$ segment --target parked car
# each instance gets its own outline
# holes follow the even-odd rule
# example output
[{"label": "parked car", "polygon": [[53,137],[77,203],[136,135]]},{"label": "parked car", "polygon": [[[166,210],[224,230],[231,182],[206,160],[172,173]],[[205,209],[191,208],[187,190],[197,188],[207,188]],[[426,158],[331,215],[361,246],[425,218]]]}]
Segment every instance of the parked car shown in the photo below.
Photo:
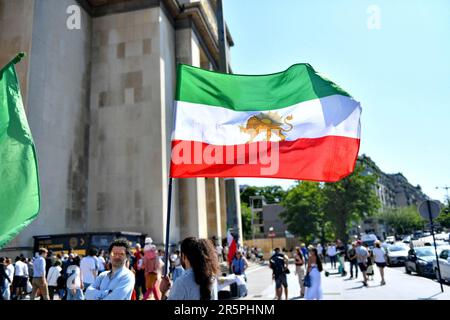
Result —
[{"label": "parked car", "polygon": [[386,237],[386,238],[385,242],[389,243],[394,244],[396,240],[395,237],[396,236],[390,236]]},{"label": "parked car", "polygon": [[402,242],[405,243],[409,244],[409,243],[413,240],[411,236],[406,236],[402,238]]},{"label": "parked car", "polygon": [[405,263],[405,269],[406,273],[411,274],[411,272],[415,272],[419,275],[430,277],[434,277],[433,261],[436,257],[434,248],[430,246],[420,247],[414,248],[414,250],[410,250]]},{"label": "parked car", "polygon": [[[447,246],[442,246],[438,247],[439,261],[439,265],[441,273],[441,277],[444,282],[446,281],[450,281],[450,246],[446,245]],[[433,268],[435,275],[436,279],[439,279],[438,274],[438,270],[436,260],[433,260]]]},{"label": "parked car", "polygon": [[388,266],[397,265],[403,265],[405,262],[407,258],[408,254],[408,247],[402,243],[396,243],[387,247],[387,264]]}]

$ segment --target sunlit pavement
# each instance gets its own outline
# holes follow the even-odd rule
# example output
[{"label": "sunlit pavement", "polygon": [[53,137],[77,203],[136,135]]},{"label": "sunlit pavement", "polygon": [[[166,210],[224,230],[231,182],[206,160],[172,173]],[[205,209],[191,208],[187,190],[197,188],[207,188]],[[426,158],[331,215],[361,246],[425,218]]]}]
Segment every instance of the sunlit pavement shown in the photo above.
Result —
[{"label": "sunlit pavement", "polygon": [[[377,266],[375,269],[374,279],[369,281],[369,287],[364,287],[362,281],[362,275],[359,271],[357,279],[349,279],[349,274],[343,278],[341,275],[331,275],[327,278],[322,271],[322,280],[323,296],[324,300],[450,300],[450,287],[447,283],[443,285],[444,291],[442,294],[438,281],[418,276],[413,274],[411,275],[406,274],[403,267],[385,268],[385,275],[386,285],[380,286],[381,280]],[[247,273],[248,281],[248,296],[240,299],[249,300],[273,300],[275,296],[275,283],[271,279],[271,269],[267,266],[252,266]],[[290,269],[291,273],[287,275],[289,292],[288,299],[293,300],[305,300],[299,298],[300,292],[300,288],[297,276],[294,275],[294,265],[290,264]],[[338,271],[330,268],[330,264],[327,263],[325,269],[331,273]],[[349,264],[346,262],[346,271],[349,271]]]}]

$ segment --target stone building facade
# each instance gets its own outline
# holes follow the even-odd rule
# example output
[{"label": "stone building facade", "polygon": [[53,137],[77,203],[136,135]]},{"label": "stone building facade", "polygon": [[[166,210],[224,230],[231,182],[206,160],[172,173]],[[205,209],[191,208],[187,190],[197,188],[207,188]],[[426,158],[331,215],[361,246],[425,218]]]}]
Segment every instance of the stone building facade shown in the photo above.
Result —
[{"label": "stone building facade", "polygon": [[[384,210],[412,206],[417,206],[423,201],[429,198],[421,190],[420,186],[413,186],[408,181],[401,173],[389,174],[383,172],[375,163],[371,158],[363,154],[358,159],[359,162],[365,166],[365,174],[376,174],[378,178],[374,188],[381,205],[380,210]],[[369,217],[359,223],[360,229],[356,226],[350,232],[355,235],[359,233],[374,233],[383,239],[389,235],[389,231],[383,223],[377,219]]]},{"label": "stone building facade", "polygon": [[[6,250],[20,252],[31,250],[33,235],[112,231],[126,231],[146,233],[161,245],[165,240],[169,163],[177,62],[214,70],[218,68],[219,52],[214,0],[0,0],[0,64],[6,64],[18,51],[25,51],[29,56],[17,66],[28,119],[35,141],[39,163],[42,205],[38,218],[7,246]],[[240,229],[240,204],[230,203],[229,198],[239,201],[235,180],[195,178],[174,180],[170,242],[175,243],[189,235],[224,238],[228,227]],[[233,41],[227,29],[226,44],[228,57]],[[80,28],[69,28],[79,12]],[[235,217],[231,226],[229,216]]]}]

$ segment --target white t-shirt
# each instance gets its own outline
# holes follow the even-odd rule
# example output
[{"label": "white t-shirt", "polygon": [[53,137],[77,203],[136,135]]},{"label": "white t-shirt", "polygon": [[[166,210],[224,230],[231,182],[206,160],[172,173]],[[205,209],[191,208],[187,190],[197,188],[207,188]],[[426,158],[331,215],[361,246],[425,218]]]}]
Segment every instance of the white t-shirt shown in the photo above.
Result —
[{"label": "white t-shirt", "polygon": [[329,247],[328,248],[328,253],[327,251],[328,256],[335,256],[337,253],[336,248],[335,246],[331,246]]},{"label": "white t-shirt", "polygon": [[12,283],[13,280],[14,274],[15,269],[14,271],[14,266],[13,264],[9,264],[6,268],[6,270],[5,271]]},{"label": "white t-shirt", "polygon": [[47,277],[47,281],[49,286],[57,286],[57,280],[60,275],[60,273],[62,269],[60,266],[52,266],[49,270]]},{"label": "white t-shirt", "polygon": [[28,277],[29,275],[28,271],[28,267],[26,264],[19,260],[20,261],[15,262],[15,276],[24,276]]},{"label": "white t-shirt", "polygon": [[69,275],[66,284],[68,289],[80,289],[81,287],[81,282],[80,273],[81,275],[80,268],[76,265],[70,265],[67,269],[66,273]]},{"label": "white t-shirt", "polygon": [[98,262],[98,271],[101,272],[105,271],[106,260],[105,260],[103,256],[99,256],[98,258],[97,256]]},{"label": "white t-shirt", "polygon": [[83,278],[83,282],[91,284],[94,283],[95,279],[93,272],[97,273],[97,262],[95,258],[91,256],[86,256],[81,260],[80,265],[81,273]]},{"label": "white t-shirt", "polygon": [[386,262],[385,257],[385,253],[383,249],[379,248],[375,248],[372,250],[375,257],[375,262],[381,263],[385,263]]},{"label": "white t-shirt", "polygon": [[356,249],[357,258],[357,262],[360,263],[367,263],[367,259],[369,254],[366,248],[362,246],[358,246]]}]

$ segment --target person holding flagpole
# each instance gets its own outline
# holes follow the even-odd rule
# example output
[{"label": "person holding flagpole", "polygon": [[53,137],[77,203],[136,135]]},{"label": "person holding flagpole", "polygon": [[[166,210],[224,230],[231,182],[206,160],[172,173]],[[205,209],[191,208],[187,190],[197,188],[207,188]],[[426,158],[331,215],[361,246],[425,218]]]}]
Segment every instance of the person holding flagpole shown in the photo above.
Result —
[{"label": "person holding flagpole", "polygon": [[220,267],[216,258],[215,249],[210,240],[206,239],[199,239],[195,237],[188,237],[181,242],[181,264],[185,270],[184,274],[177,278],[173,285],[167,275],[162,278],[160,285],[160,289],[162,296],[162,300],[218,300],[217,279],[220,272]]}]

